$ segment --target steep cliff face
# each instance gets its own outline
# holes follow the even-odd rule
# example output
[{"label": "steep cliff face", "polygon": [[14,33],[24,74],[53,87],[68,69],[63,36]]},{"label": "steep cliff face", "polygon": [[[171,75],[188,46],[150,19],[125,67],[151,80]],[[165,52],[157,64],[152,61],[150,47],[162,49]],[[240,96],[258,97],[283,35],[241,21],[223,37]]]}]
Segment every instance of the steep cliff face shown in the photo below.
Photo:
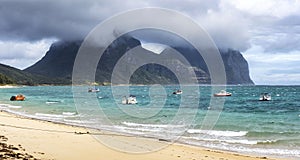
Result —
[{"label": "steep cliff face", "polygon": [[[53,44],[43,58],[35,64],[25,70],[25,71],[46,76],[63,78],[70,81],[72,76],[73,65],[79,48],[82,41],[75,41],[71,42],[61,42]],[[112,72],[116,63],[126,52],[136,47],[142,45],[140,41],[132,37],[125,35],[114,41],[105,51],[99,62],[96,73],[96,82],[110,82]],[[249,76],[249,71],[247,62],[243,57],[240,52],[232,50],[221,51],[221,55],[223,59],[226,71],[228,84],[253,84],[253,83]],[[165,67],[153,64],[148,64],[138,69],[130,79],[131,83],[140,84],[146,84],[161,83],[165,84],[170,83],[178,83],[178,81],[172,72]],[[199,83],[206,84],[210,83],[209,73],[205,63],[201,57],[197,57],[193,50],[184,48],[177,48],[178,51],[183,54],[192,65],[193,66],[185,66],[183,63],[177,62],[178,66],[187,70],[193,70],[196,74],[197,77],[192,77],[197,79]],[[154,53],[144,49],[139,52],[154,54]],[[128,60],[128,64],[133,63],[139,59],[134,59]],[[161,54],[170,54],[167,50]]]},{"label": "steep cliff face", "polygon": [[[226,72],[227,84],[237,84],[252,85],[254,84],[249,75],[249,70],[247,61],[245,59],[242,54],[238,51],[230,49],[224,50],[219,50],[222,59],[224,63],[225,71]],[[197,69],[201,69],[201,72],[198,72],[195,70],[199,83],[210,83],[209,71],[206,63],[197,50],[193,49],[189,47],[174,47],[178,52],[182,53],[185,58],[190,62],[192,66],[196,67]]]},{"label": "steep cliff face", "polygon": [[24,70],[25,71],[36,74],[38,74],[51,77],[58,77],[62,78],[71,79],[74,61],[76,57],[77,53],[78,50],[81,44],[81,41],[75,41],[71,42],[59,42],[52,44],[49,50],[43,58],[33,65]]},{"label": "steep cliff face", "polygon": [[227,83],[230,84],[254,84],[249,75],[249,71],[248,64],[247,62],[239,51],[229,49],[226,51],[220,51],[222,58],[224,62],[227,79]]}]

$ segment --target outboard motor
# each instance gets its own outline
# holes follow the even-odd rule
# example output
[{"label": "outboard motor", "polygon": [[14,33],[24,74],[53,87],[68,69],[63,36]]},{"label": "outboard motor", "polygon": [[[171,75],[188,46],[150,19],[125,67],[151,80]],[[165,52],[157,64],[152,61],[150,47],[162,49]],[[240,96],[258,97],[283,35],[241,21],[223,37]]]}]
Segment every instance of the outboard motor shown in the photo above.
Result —
[{"label": "outboard motor", "polygon": [[12,96],[10,99],[10,101],[15,101],[16,100],[16,96]]}]

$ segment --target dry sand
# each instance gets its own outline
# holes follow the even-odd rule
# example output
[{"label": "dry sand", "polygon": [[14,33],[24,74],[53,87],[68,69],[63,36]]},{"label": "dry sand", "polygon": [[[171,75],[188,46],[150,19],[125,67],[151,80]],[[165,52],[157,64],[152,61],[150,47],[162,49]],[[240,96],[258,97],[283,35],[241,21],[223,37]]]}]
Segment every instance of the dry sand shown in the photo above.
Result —
[{"label": "dry sand", "polygon": [[[273,159],[264,157],[248,156],[235,153],[226,152],[179,144],[172,144],[168,145],[168,142],[161,141],[154,139],[126,136],[118,134],[105,132],[101,132],[100,138],[106,143],[104,144],[110,143],[111,146],[115,145],[116,146],[124,151],[136,151],[134,152],[144,151],[153,147],[168,146],[154,152],[136,154],[118,151],[104,145],[98,141],[91,135],[93,133],[83,128],[53,123],[45,121],[30,119],[10,114],[2,111],[0,114],[0,145],[0,156],[9,157],[11,157],[6,159],[18,159],[12,157],[20,157],[19,159],[24,159],[25,156],[28,159],[41,159],[70,160],[246,160]],[[90,134],[77,134],[80,133],[88,133]]]},{"label": "dry sand", "polygon": [[8,85],[0,85],[0,88],[15,88],[22,87],[22,86]]}]

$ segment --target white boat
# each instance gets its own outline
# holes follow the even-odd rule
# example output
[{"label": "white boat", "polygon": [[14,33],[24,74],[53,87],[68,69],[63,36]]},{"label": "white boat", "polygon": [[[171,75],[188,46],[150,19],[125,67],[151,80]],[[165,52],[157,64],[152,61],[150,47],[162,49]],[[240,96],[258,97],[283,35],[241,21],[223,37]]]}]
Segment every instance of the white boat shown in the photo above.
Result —
[{"label": "white boat", "polygon": [[182,94],[183,93],[182,90],[177,90],[172,93],[174,94]]},{"label": "white boat", "polygon": [[231,96],[232,94],[231,93],[224,90],[222,90],[218,93],[215,93],[214,96],[216,97],[220,97]]},{"label": "white boat", "polygon": [[125,95],[122,100],[122,104],[137,104],[136,96],[131,95],[127,98]]},{"label": "white boat", "polygon": [[100,89],[98,88],[96,89],[90,88],[89,87],[88,92],[100,92]]},{"label": "white boat", "polygon": [[262,101],[270,101],[271,99],[271,95],[267,93],[261,93],[259,100]]}]

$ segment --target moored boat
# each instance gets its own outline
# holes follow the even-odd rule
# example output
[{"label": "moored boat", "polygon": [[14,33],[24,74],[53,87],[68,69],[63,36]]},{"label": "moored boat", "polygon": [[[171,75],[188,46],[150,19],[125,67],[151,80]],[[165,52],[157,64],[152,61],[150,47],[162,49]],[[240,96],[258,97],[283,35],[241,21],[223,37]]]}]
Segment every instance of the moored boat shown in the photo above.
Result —
[{"label": "moored boat", "polygon": [[261,93],[259,100],[262,101],[270,101],[271,99],[271,95],[268,93]]},{"label": "moored boat", "polygon": [[174,94],[182,94],[183,93],[182,90],[177,90],[172,93]]},{"label": "moored boat", "polygon": [[96,89],[90,88],[89,87],[88,92],[100,92],[100,89],[98,88]]},{"label": "moored boat", "polygon": [[21,94],[17,94],[19,95],[13,96],[9,99],[11,100],[9,101],[24,101],[25,100],[25,96]]},{"label": "moored boat", "polygon": [[218,93],[215,93],[214,96],[217,97],[222,97],[231,96],[232,94],[231,93],[224,90],[222,90]]},{"label": "moored boat", "polygon": [[136,96],[132,95],[131,95],[127,98],[125,95],[122,100],[122,104],[137,104]]}]

